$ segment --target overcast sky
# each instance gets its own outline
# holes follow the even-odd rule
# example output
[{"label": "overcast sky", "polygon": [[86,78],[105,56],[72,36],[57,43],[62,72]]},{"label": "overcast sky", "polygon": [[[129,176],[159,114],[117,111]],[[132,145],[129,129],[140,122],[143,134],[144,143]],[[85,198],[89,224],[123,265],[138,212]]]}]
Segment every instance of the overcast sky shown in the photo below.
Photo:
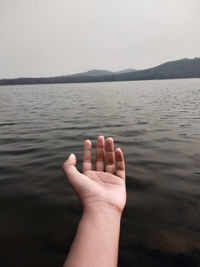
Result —
[{"label": "overcast sky", "polygon": [[68,74],[86,71],[90,69],[106,69],[115,71],[127,68],[141,69],[157,65],[166,61],[187,57],[191,58],[200,56],[200,0],[0,0],[0,78],[6,78],[28,76],[50,76]]}]

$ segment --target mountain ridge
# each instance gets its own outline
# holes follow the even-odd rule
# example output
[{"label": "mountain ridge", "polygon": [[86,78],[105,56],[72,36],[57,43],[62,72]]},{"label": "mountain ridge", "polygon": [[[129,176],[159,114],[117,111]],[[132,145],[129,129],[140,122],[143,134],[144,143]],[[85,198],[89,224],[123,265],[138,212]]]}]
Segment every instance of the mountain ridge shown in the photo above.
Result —
[{"label": "mountain ridge", "polygon": [[105,70],[100,70],[94,69],[86,72],[68,75],[62,76],[51,77],[43,78],[45,77],[37,78],[26,78],[4,79],[0,79],[0,85],[8,85],[37,84],[60,83],[70,83],[93,82],[97,82],[120,81],[145,80],[163,79],[194,78],[200,78],[200,58],[196,57],[192,59],[185,58],[173,61],[169,61],[154,67],[146,69],[140,70],[128,69],[117,72],[113,72]]}]

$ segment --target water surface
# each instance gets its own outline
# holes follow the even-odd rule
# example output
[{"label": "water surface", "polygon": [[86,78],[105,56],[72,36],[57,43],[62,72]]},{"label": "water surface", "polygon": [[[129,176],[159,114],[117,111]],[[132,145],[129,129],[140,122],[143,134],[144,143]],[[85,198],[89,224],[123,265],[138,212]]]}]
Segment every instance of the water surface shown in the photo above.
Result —
[{"label": "water surface", "polygon": [[136,266],[185,266],[196,267],[200,262],[200,79],[177,80],[76,84],[8,86],[0,87],[0,208],[0,265],[4,267],[11,266],[32,267],[39,266],[61,266],[72,241],[81,212],[80,204],[65,179],[61,169],[62,163],[71,152],[76,153],[78,160],[78,167],[81,168],[82,146],[85,139],[91,139],[95,145],[97,135],[112,136],[124,152],[126,161],[128,201],[122,220],[119,260],[119,267]]}]

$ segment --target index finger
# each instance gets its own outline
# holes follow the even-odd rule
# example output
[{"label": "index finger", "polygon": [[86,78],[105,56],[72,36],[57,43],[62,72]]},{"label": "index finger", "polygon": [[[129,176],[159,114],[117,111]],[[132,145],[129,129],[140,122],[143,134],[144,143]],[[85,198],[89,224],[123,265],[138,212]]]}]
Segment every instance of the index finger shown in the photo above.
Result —
[{"label": "index finger", "polygon": [[83,173],[87,171],[93,170],[92,169],[92,145],[90,140],[86,140],[84,144],[83,162],[82,167]]}]

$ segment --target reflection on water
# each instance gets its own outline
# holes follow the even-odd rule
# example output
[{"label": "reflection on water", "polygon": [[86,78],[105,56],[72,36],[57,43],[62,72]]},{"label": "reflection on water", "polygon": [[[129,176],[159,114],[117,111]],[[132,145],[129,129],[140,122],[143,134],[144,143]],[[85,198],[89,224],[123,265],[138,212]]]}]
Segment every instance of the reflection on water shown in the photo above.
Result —
[{"label": "reflection on water", "polygon": [[200,79],[182,80],[81,84],[43,85],[0,87],[0,205],[1,209],[0,232],[0,266],[19,266],[23,267],[42,266],[61,266],[72,241],[81,212],[80,204],[65,180],[61,170],[61,164],[71,152],[77,153],[79,167],[81,166],[82,148],[83,141],[88,137],[94,141],[99,134],[114,137],[117,146],[122,147],[126,157],[128,201],[122,220],[119,267],[134,266],[185,266],[196,267],[200,262]]}]

